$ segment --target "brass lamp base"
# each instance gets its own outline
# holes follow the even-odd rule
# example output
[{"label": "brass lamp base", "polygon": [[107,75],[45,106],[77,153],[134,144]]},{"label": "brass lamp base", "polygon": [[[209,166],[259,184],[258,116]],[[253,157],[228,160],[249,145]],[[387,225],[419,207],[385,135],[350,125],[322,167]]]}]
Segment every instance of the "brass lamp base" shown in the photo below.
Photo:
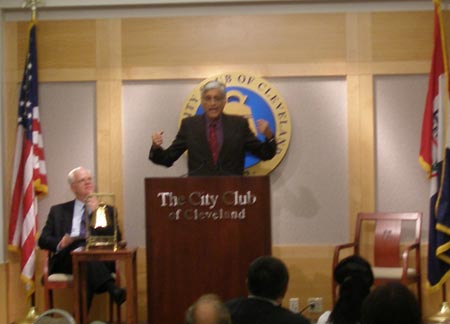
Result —
[{"label": "brass lamp base", "polygon": [[26,318],[15,323],[18,324],[33,324],[36,319],[37,319],[38,315],[36,311],[35,307],[30,307],[30,308],[26,316]]},{"label": "brass lamp base", "polygon": [[428,318],[427,323],[450,323],[450,308],[447,302],[443,302],[441,306],[441,309],[435,314]]}]

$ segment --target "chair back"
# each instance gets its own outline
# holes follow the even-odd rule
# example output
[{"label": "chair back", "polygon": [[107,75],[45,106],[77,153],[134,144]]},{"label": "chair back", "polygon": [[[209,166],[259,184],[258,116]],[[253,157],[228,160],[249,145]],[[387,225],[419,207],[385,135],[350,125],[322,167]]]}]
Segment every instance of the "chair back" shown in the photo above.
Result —
[{"label": "chair back", "polygon": [[416,212],[404,213],[396,213],[375,212],[371,213],[358,213],[357,222],[355,229],[355,240],[357,243],[357,249],[356,253],[364,255],[369,261],[370,259],[373,267],[400,267],[402,264],[401,254],[403,250],[402,246],[419,243],[421,239],[421,224],[422,220],[421,213]]},{"label": "chair back", "polygon": [[[359,255],[365,259],[371,264],[376,285],[389,281],[399,281],[405,284],[415,283],[417,287],[417,293],[419,304],[422,305],[421,300],[421,266],[420,247],[421,235],[422,213],[418,212],[395,213],[377,212],[369,213],[358,213],[355,228],[355,236],[354,241],[335,246],[332,265],[332,273],[343,257],[354,254]],[[337,283],[332,275],[332,296],[333,304],[335,304],[337,299]]]}]

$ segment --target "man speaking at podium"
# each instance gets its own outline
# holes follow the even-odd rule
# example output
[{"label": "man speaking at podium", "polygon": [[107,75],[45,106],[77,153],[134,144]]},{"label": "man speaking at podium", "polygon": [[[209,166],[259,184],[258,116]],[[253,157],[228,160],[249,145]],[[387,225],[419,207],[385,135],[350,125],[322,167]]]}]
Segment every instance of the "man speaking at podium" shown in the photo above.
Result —
[{"label": "man speaking at podium", "polygon": [[236,175],[243,175],[245,158],[245,153],[249,152],[262,160],[269,160],[274,157],[277,147],[276,141],[267,121],[262,119],[256,121],[258,132],[265,136],[265,142],[260,141],[250,129],[248,122],[244,117],[233,115],[224,114],[223,111],[227,101],[225,85],[217,81],[208,81],[201,90],[201,103],[205,114],[188,117],[182,120],[180,128],[172,144],[166,149],[162,149],[163,139],[163,131],[156,132],[152,136],[152,145],[149,154],[149,158],[153,163],[170,167],[187,149],[188,153],[188,175],[193,176]]}]

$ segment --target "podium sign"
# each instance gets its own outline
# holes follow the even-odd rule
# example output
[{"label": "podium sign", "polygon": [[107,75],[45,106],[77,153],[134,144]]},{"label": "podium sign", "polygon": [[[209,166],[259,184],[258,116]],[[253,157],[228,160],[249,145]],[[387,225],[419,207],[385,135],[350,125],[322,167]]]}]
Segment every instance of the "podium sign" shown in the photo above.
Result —
[{"label": "podium sign", "polygon": [[186,309],[203,293],[216,293],[224,300],[247,295],[245,280],[249,264],[258,256],[271,254],[270,197],[270,184],[268,176],[256,177],[223,176],[219,177],[154,178],[145,178],[146,208],[146,232],[148,315],[149,324],[176,324],[183,323]]}]

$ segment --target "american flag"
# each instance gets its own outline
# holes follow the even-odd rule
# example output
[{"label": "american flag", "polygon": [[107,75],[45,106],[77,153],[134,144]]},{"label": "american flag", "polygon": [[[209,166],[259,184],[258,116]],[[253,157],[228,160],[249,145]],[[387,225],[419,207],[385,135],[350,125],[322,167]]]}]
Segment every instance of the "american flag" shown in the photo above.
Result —
[{"label": "american flag", "polygon": [[20,91],[15,152],[13,170],[11,207],[8,242],[8,249],[14,251],[21,251],[21,278],[25,283],[28,297],[34,293],[35,256],[35,244],[37,228],[37,218],[38,212],[37,197],[48,192],[42,136],[39,118],[38,95],[38,83],[36,45],[36,24],[32,22],[29,29],[29,46]]}]

